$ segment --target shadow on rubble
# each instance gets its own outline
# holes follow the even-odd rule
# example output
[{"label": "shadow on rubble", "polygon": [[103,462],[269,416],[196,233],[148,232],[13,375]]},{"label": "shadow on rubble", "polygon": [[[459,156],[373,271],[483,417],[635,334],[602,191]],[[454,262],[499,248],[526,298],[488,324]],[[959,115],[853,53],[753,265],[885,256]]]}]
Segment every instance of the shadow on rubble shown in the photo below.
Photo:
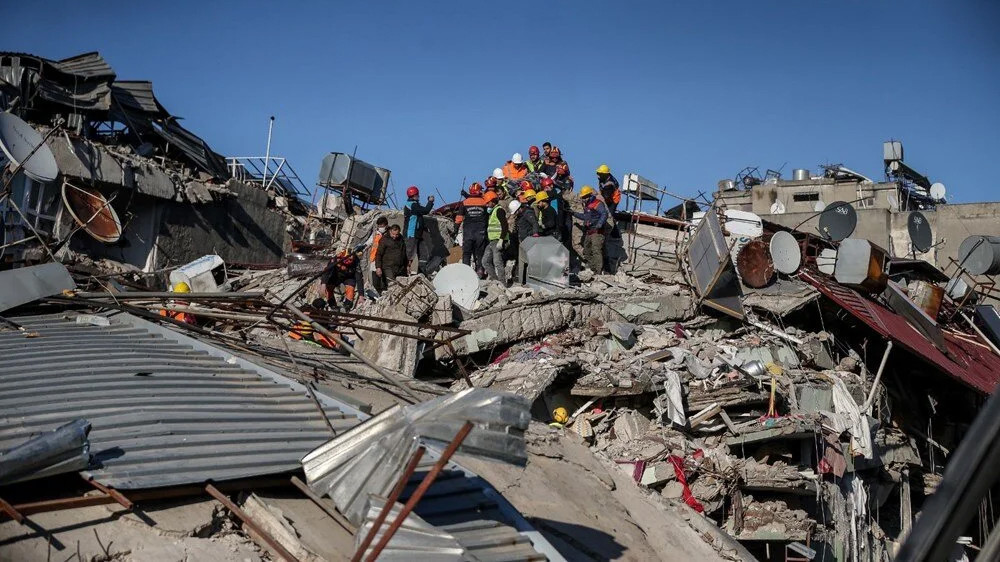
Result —
[{"label": "shadow on rubble", "polygon": [[616,542],[613,536],[596,529],[572,523],[541,518],[531,518],[530,523],[568,560],[605,560],[618,559],[624,555],[625,549],[622,545]]}]

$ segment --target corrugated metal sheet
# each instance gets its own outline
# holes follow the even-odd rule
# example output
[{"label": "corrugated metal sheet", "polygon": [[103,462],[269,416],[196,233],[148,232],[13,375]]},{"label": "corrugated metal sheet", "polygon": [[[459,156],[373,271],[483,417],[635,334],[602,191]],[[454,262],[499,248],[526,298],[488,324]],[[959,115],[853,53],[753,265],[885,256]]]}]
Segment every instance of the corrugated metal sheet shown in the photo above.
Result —
[{"label": "corrugated metal sheet", "polygon": [[96,77],[105,78],[114,78],[115,74],[114,70],[98,52],[90,52],[57,61],[48,61],[55,68],[63,72],[85,78],[92,78]]},{"label": "corrugated metal sheet", "polygon": [[[110,315],[111,326],[80,325],[71,314],[15,318],[32,336],[16,331],[0,332],[0,451],[74,419],[84,418],[92,422],[91,445],[94,462],[88,472],[101,482],[123,489],[147,488],[264,475],[299,470],[301,457],[330,438],[330,433],[304,386],[185,336],[126,314]],[[325,409],[337,431],[356,424],[356,418],[329,402]]]},{"label": "corrugated metal sheet", "polygon": [[[877,303],[864,298],[855,291],[817,273],[803,271],[799,277],[814,286],[829,298],[881,335],[892,340],[908,351],[920,357],[946,374],[975,389],[986,394],[991,394],[1000,382],[1000,357],[991,351],[984,341],[981,346],[957,337],[947,331],[942,331],[948,356],[944,354],[902,316]],[[978,341],[977,336],[964,336]]]},{"label": "corrugated metal sheet", "polygon": [[156,98],[153,92],[152,83],[148,81],[115,81],[111,86],[112,94],[114,101],[121,105],[123,109],[145,113],[149,118],[166,117],[170,115]]}]

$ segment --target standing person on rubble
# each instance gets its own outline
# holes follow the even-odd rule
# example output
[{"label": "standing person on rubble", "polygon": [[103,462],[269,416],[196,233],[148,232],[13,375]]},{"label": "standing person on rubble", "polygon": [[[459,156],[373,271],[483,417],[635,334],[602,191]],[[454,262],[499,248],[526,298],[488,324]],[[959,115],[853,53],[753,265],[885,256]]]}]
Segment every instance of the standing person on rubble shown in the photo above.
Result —
[{"label": "standing person on rubble", "polygon": [[573,212],[573,216],[583,222],[584,237],[583,241],[584,259],[589,269],[595,274],[604,273],[604,261],[603,254],[605,237],[607,229],[608,210],[604,203],[596,197],[595,191],[590,185],[586,185],[579,191],[584,210],[580,213]]},{"label": "standing person on rubble", "polygon": [[543,158],[543,160],[549,158],[549,156],[552,146],[551,142],[547,141],[542,144]]},{"label": "standing person on rubble", "polygon": [[375,257],[375,272],[381,283],[382,287],[387,288],[398,277],[406,276],[407,270],[406,246],[399,225],[393,225],[389,228],[388,236],[384,237],[378,247]]},{"label": "standing person on rubble", "polygon": [[610,216],[614,217],[621,199],[621,194],[619,182],[611,173],[610,168],[605,164],[601,164],[596,170],[597,178],[600,192],[603,199],[608,208]]},{"label": "standing person on rubble", "polygon": [[433,195],[429,196],[425,205],[419,205],[419,189],[415,186],[411,186],[406,190],[407,200],[403,208],[404,218],[405,240],[407,263],[407,271],[414,273],[419,270],[419,260],[418,251],[419,243],[423,233],[424,227],[423,217],[431,212],[435,200]]},{"label": "standing person on rubble", "polygon": [[544,161],[540,158],[540,152],[537,146],[533,145],[529,147],[529,158],[526,165],[530,173],[542,173],[542,169],[544,165]]},{"label": "standing person on rubble", "polygon": [[469,196],[463,201],[456,217],[456,223],[462,225],[463,231],[463,251],[462,260],[464,264],[474,267],[481,277],[485,273],[482,262],[487,243],[487,226],[488,220],[487,201],[483,196],[483,189],[481,184],[474,182],[469,189]]},{"label": "standing person on rubble", "polygon": [[325,287],[327,296],[327,304],[332,309],[336,308],[336,296],[338,292],[342,292],[342,308],[346,311],[351,310],[357,302],[358,284],[358,256],[350,250],[341,250],[333,258],[320,278],[321,282]]},{"label": "standing person on rubble", "polygon": [[375,273],[377,252],[380,242],[386,235],[388,231],[388,219],[384,216],[380,216],[376,221],[376,225],[373,231],[370,245],[368,253],[369,268],[373,288],[379,292],[384,291],[386,287],[382,283],[381,274]]},{"label": "standing person on rubble", "polygon": [[524,163],[522,155],[519,153],[514,153],[510,161],[505,164],[502,171],[507,179],[515,180],[519,180],[525,177],[528,173],[528,166]]},{"label": "standing person on rubble", "polygon": [[519,248],[522,242],[528,238],[534,236],[538,230],[538,216],[536,211],[533,206],[536,196],[536,192],[532,190],[525,190],[521,195],[518,200],[519,205],[514,218],[517,245],[513,249],[514,266],[512,270],[515,280],[523,283],[523,265],[519,258]]},{"label": "standing person on rubble", "polygon": [[535,206],[537,214],[537,221],[536,236],[553,236],[558,239],[560,235],[558,227],[557,213],[550,204],[550,199],[549,192],[543,191],[536,194],[535,201]]},{"label": "standing person on rubble", "polygon": [[507,213],[497,197],[487,198],[488,221],[487,226],[487,243],[483,263],[488,278],[499,281],[505,286],[507,285],[506,264],[504,253],[509,242],[509,227]]}]

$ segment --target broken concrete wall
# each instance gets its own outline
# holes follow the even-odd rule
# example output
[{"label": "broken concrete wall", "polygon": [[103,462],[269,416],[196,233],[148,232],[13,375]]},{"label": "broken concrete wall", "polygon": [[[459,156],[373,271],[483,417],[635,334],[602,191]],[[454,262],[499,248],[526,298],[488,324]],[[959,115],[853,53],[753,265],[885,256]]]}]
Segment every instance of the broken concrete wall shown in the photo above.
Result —
[{"label": "broken concrete wall", "polygon": [[208,254],[218,254],[228,262],[279,264],[283,256],[290,248],[291,238],[287,230],[285,216],[270,205],[269,195],[261,190],[232,180],[227,187],[237,194],[233,197],[218,198],[212,203],[194,205],[186,203],[163,202],[163,215],[157,240],[158,254],[156,267],[186,263]]}]

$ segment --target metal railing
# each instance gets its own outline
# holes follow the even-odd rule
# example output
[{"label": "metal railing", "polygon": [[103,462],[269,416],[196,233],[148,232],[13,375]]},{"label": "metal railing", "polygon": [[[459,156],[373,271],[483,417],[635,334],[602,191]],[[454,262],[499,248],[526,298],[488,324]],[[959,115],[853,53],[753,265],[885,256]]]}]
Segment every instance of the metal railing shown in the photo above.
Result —
[{"label": "metal railing", "polygon": [[249,184],[255,185],[267,191],[273,190],[277,194],[287,197],[296,197],[304,201],[309,201],[313,195],[287,160],[282,157],[273,157],[245,156],[243,157],[227,157],[227,165],[231,177]]}]

